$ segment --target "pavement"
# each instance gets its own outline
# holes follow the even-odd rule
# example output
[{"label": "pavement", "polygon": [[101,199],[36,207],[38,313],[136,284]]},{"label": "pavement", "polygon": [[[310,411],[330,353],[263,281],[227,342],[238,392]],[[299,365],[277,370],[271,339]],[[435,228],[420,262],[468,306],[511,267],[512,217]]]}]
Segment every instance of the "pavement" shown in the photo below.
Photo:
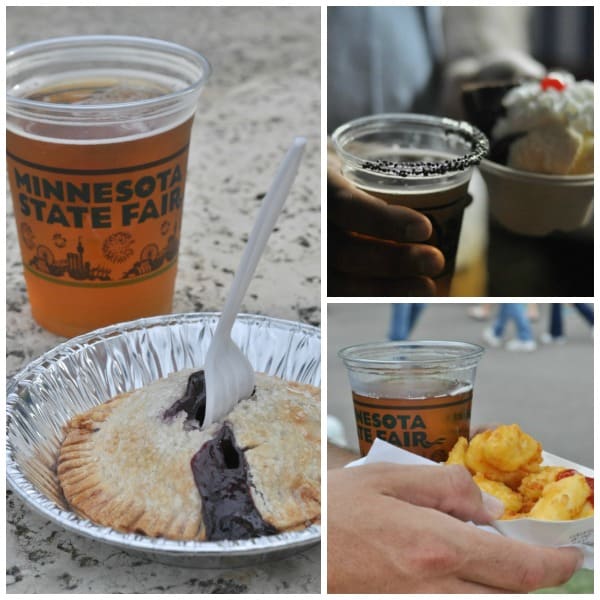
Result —
[{"label": "pavement", "polygon": [[[593,334],[588,325],[573,308],[565,304],[564,321],[567,343],[560,345],[538,345],[538,349],[532,353],[509,352],[502,348],[487,348],[476,374],[472,414],[472,426],[490,423],[516,423],[541,442],[546,451],[593,468]],[[328,413],[337,417],[342,421],[349,447],[358,448],[352,409],[351,393],[344,366],[337,356],[338,349],[351,344],[386,339],[391,313],[390,304],[329,304],[327,316],[327,367]],[[426,306],[410,338],[466,341],[484,345],[480,334],[488,324],[467,317],[468,303],[431,303]],[[532,324],[536,338],[546,331],[549,323],[549,304],[539,304],[540,320]],[[510,339],[515,333],[511,323],[507,330],[505,339]]]}]

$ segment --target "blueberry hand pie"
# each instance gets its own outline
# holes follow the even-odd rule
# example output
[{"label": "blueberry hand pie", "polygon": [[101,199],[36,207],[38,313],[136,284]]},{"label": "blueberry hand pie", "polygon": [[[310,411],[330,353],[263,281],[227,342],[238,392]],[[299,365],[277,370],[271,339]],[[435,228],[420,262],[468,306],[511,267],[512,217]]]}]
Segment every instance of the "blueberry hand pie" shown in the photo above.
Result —
[{"label": "blueberry hand pie", "polygon": [[137,391],[126,393],[73,418],[66,426],[66,436],[61,447],[58,463],[58,476],[65,498],[75,511],[96,523],[121,531],[180,540],[202,540],[243,539],[303,528],[320,519],[320,405],[318,388],[261,374],[256,374],[256,387],[251,397],[238,403],[225,419],[202,429],[205,391],[203,371],[179,371]]}]

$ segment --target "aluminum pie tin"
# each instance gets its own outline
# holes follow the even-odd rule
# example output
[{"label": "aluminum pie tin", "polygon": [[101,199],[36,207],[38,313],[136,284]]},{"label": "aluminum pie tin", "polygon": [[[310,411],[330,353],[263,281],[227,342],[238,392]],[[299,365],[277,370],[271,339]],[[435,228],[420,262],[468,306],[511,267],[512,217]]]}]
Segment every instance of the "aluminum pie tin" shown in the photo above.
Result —
[{"label": "aluminum pie tin", "polygon": [[[154,560],[182,566],[213,568],[243,566],[286,557],[320,543],[321,525],[312,525],[306,529],[244,540],[209,542],[171,540],[124,533],[94,523],[70,510],[61,492],[56,475],[56,462],[63,437],[62,426],[73,416],[124,392],[134,390],[180,369],[201,367],[219,317],[219,313],[190,313],[147,318],[103,328],[72,339],[58,346],[31,363],[10,380],[7,387],[7,425],[6,448],[8,484],[31,508],[69,531],[132,552],[143,554]],[[320,387],[321,371],[320,329],[309,325],[254,315],[238,315],[232,331],[232,338],[246,354],[255,370]]]}]

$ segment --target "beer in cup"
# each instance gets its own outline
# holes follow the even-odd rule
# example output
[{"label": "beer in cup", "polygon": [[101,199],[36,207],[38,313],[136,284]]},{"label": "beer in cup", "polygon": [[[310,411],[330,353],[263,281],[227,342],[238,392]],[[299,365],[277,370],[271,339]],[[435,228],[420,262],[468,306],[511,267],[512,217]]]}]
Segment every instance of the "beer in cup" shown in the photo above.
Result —
[{"label": "beer in cup", "polygon": [[191,126],[198,98],[211,70],[208,61],[195,51],[160,40],[121,36],[81,36],[46,40],[14,48],[7,54],[7,165],[26,283],[33,316],[41,326],[59,335],[70,336],[111,323],[170,312],[176,273]]},{"label": "beer in cup", "polygon": [[438,462],[443,462],[460,436],[469,437],[469,433],[475,371],[483,352],[481,346],[460,342],[432,341],[382,342],[357,345],[345,348],[339,352],[348,372],[351,387],[361,456],[366,454],[377,437],[408,451]]},{"label": "beer in cup", "polygon": [[440,248],[445,258],[445,267],[435,281],[438,296],[449,296],[464,210],[471,200],[467,191],[473,167],[478,164],[489,149],[488,140],[480,131],[467,123],[444,118],[412,114],[382,114],[357,119],[341,126],[333,133],[332,141],[341,161],[344,176],[362,190],[391,204],[402,205],[416,210],[427,216],[432,223],[433,231],[427,243]]}]

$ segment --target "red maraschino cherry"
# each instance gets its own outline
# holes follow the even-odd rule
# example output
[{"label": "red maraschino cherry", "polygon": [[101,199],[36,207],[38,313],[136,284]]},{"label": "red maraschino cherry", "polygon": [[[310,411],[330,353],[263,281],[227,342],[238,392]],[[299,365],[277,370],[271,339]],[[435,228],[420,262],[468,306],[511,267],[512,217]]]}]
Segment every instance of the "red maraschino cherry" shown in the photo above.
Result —
[{"label": "red maraschino cherry", "polygon": [[558,78],[552,77],[546,77],[541,80],[540,84],[543,91],[547,91],[547,90],[552,88],[562,92],[566,88],[566,84]]}]

